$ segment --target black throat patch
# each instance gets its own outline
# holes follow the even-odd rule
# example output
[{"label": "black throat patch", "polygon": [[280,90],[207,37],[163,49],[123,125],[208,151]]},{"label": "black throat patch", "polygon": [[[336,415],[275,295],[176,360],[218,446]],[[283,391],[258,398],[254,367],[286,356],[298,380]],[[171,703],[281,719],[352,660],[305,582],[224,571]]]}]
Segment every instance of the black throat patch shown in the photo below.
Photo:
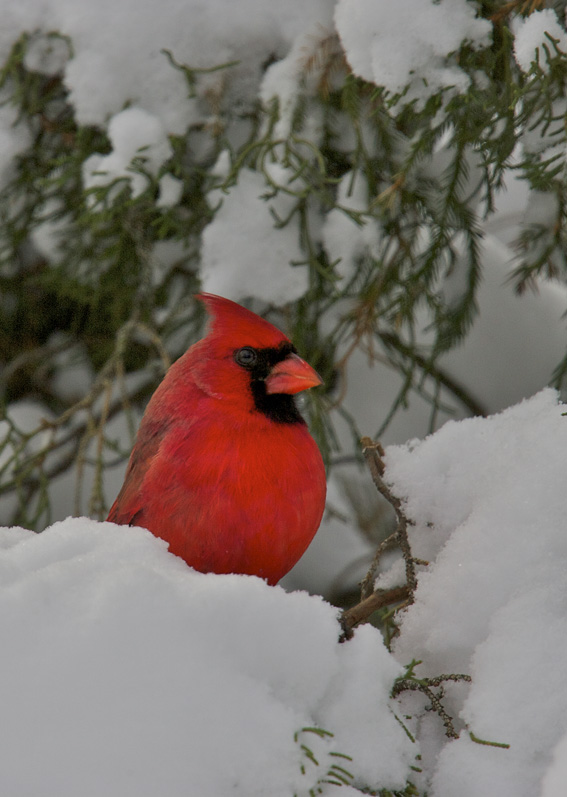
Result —
[{"label": "black throat patch", "polygon": [[256,410],[262,413],[272,421],[283,424],[306,424],[296,405],[294,396],[289,394],[267,394],[265,381],[274,365],[286,359],[289,354],[296,353],[295,347],[290,342],[284,342],[278,347],[255,349],[257,357],[256,362],[251,366],[246,368],[250,373],[250,384]]}]

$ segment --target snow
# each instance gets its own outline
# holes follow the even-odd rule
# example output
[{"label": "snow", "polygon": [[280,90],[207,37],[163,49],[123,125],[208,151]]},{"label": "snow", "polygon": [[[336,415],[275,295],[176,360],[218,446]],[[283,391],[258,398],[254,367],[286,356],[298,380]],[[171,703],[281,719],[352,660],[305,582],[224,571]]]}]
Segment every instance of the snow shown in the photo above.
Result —
[{"label": "snow", "polygon": [[514,28],[515,37],[514,42],[514,55],[519,67],[525,72],[529,72],[533,63],[537,63],[544,72],[549,72],[549,62],[548,53],[553,58],[556,53],[555,47],[550,38],[557,40],[557,48],[563,52],[567,51],[567,34],[559,22],[557,15],[553,9],[544,9],[534,11],[524,18],[517,19]]},{"label": "snow", "polygon": [[[567,731],[567,697],[560,665],[567,654],[567,600],[563,577],[567,563],[564,527],[565,505],[563,454],[567,441],[567,427],[564,409],[553,390],[546,389],[531,399],[490,418],[450,422],[430,438],[387,450],[386,475],[396,494],[405,497],[405,512],[416,522],[409,535],[414,555],[429,562],[420,572],[415,604],[405,612],[394,650],[399,660],[423,659],[418,675],[461,672],[472,675],[472,686],[451,691],[452,715],[458,715],[465,727],[458,741],[446,742],[439,722],[436,744],[429,720],[428,753],[423,757],[434,797],[482,797],[490,793],[529,797],[539,793],[539,784],[552,760],[551,752]],[[511,745],[508,750],[475,743],[468,737],[469,730],[482,739]],[[414,721],[419,729],[419,710]]]},{"label": "snow", "polygon": [[[306,89],[314,90],[321,76],[323,59],[317,57],[317,49],[321,42],[330,39],[333,28],[324,26],[326,20],[322,19],[315,32],[309,28],[301,35],[297,36],[288,54],[280,60],[272,64],[266,71],[260,87],[259,96],[264,106],[269,109],[275,98],[278,102],[278,118],[274,127],[273,134],[275,139],[285,140],[291,132],[293,117],[299,98],[310,94]],[[323,126],[318,125],[318,114],[313,106],[305,124],[312,130],[302,130],[302,137],[319,145]],[[309,61],[309,68],[305,67]]]},{"label": "snow", "polygon": [[5,104],[0,106],[0,184],[3,185],[7,182],[14,176],[14,167],[16,157],[27,150],[31,143],[31,137],[28,130],[21,124],[17,124],[18,116],[16,109]]},{"label": "snow", "polygon": [[83,163],[83,181],[86,190],[101,186],[106,186],[123,179],[129,180],[133,197],[140,195],[149,185],[148,176],[131,168],[131,163],[135,157],[141,161],[144,171],[155,177],[161,166],[174,153],[161,120],[141,108],[131,107],[113,116],[108,124],[108,133],[113,151],[107,155],[92,155]]},{"label": "snow", "polygon": [[[21,31],[55,30],[72,39],[74,55],[64,65],[64,78],[80,124],[103,124],[130,103],[138,106],[161,119],[168,132],[182,134],[189,124],[205,121],[210,111],[196,100],[188,100],[188,88],[184,74],[171,66],[163,50],[170,50],[177,62],[193,68],[210,68],[234,61],[240,62],[226,74],[221,71],[202,81],[204,92],[214,86],[223,94],[249,108],[253,102],[261,79],[262,65],[273,56],[284,57],[298,34],[317,24],[330,24],[333,5],[329,0],[290,0],[284,4],[270,3],[260,4],[254,0],[204,2],[200,0],[150,0],[142,4],[134,0],[101,0],[95,4],[87,0],[29,0],[18,6],[4,3],[3,31],[0,37],[0,59],[5,59],[11,46]],[[34,39],[31,65],[48,73],[60,68],[65,59]]]},{"label": "snow", "polygon": [[[147,531],[70,517],[38,535],[18,528],[0,530],[0,628],[4,646],[0,698],[2,704],[0,793],[17,797],[24,794],[91,795],[184,795],[306,795],[337,759],[331,751],[353,756],[353,761],[339,760],[365,784],[402,786],[416,751],[393,715],[388,694],[401,668],[387,651],[377,630],[364,627],[349,644],[339,645],[335,608],[304,593],[288,594],[253,577],[204,575],[191,570]],[[319,766],[309,763],[303,776],[301,743],[316,751]],[[301,728],[318,727],[335,734],[322,739]]]},{"label": "snow", "polygon": [[[339,260],[336,270],[344,279],[354,276],[357,263],[366,256],[379,260],[383,233],[377,221],[369,217],[369,194],[367,182],[363,173],[359,172],[354,173],[349,171],[341,179],[338,185],[336,206],[326,215],[322,230],[322,240],[326,249],[331,255],[334,261]],[[365,214],[357,217],[349,214]]]},{"label": "snow", "polygon": [[459,90],[466,90],[470,81],[465,73],[447,57],[459,49],[464,39],[478,47],[490,45],[491,26],[488,21],[476,18],[474,6],[464,0],[455,0],[433,3],[428,0],[399,0],[395,3],[385,0],[338,0],[335,13],[335,23],[349,63],[355,74],[370,82],[383,86],[394,94],[401,93],[407,85],[412,84],[412,97],[425,97],[444,87],[454,86]]},{"label": "snow", "polygon": [[222,202],[213,220],[204,230],[201,257],[202,286],[204,291],[238,299],[253,295],[262,300],[281,304],[301,298],[309,287],[309,273],[305,264],[290,268],[289,264],[304,262],[305,256],[300,246],[299,229],[296,213],[284,227],[274,227],[276,219],[284,221],[292,214],[298,201],[293,192],[298,191],[301,186],[290,182],[292,172],[276,163],[269,165],[269,175],[276,192],[272,197],[263,173],[245,169],[241,171],[238,182],[226,196],[218,188],[211,192],[209,201],[213,207]]},{"label": "snow", "polygon": [[58,35],[46,33],[37,30],[29,38],[24,57],[24,65],[28,70],[46,75],[56,75],[63,72],[71,53],[71,46],[69,41]]}]

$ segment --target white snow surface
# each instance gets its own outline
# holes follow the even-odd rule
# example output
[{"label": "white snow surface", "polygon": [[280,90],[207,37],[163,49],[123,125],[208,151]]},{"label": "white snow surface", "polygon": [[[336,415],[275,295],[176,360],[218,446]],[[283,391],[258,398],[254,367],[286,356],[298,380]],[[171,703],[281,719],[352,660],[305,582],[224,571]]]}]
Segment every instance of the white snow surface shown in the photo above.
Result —
[{"label": "white snow surface", "polygon": [[275,228],[275,219],[286,220],[298,201],[292,192],[299,188],[289,183],[290,173],[278,164],[270,164],[270,175],[275,187],[282,187],[276,192],[267,187],[264,174],[247,169],[242,169],[238,182],[227,195],[218,190],[211,191],[210,200],[212,206],[222,203],[213,220],[204,230],[201,257],[201,278],[203,291],[230,297],[236,301],[248,296],[281,304],[298,299],[305,294],[309,285],[309,272],[306,264],[290,267],[290,263],[300,263],[306,259],[301,249],[297,224],[292,220],[286,226]]},{"label": "white snow surface", "polygon": [[410,82],[416,93],[411,96],[429,95],[441,88],[452,86],[465,90],[470,80],[459,67],[449,61],[448,56],[459,49],[464,39],[476,46],[487,46],[490,42],[491,24],[476,17],[474,5],[463,0],[447,0],[434,3],[428,0],[338,0],[335,12],[335,23],[349,63],[354,73],[368,81],[384,87],[393,93],[401,93]]},{"label": "white snow surface", "polygon": [[[486,797],[489,793],[527,797],[540,794],[541,780],[551,765],[548,784],[555,782],[561,764],[551,758],[555,747],[567,732],[567,699],[561,663],[567,655],[567,594],[564,575],[567,568],[567,542],[565,531],[564,453],[567,446],[567,418],[555,392],[549,389],[491,418],[450,422],[427,440],[387,449],[386,476],[396,494],[405,497],[405,510],[415,523],[409,533],[414,556],[430,562],[420,570],[415,604],[406,611],[394,652],[401,662],[422,659],[418,674],[433,676],[443,672],[469,673],[473,684],[449,687],[449,711],[463,728],[459,740],[447,742],[440,722],[433,724],[431,716],[416,719],[431,794],[435,797]],[[509,750],[472,742],[468,730],[481,739],[510,745]]]},{"label": "white snow surface", "polygon": [[557,40],[557,47],[563,52],[567,51],[567,34],[559,22],[557,15],[553,9],[544,9],[534,11],[525,18],[517,18],[514,28],[515,35],[514,44],[514,55],[519,67],[526,73],[530,70],[532,63],[537,62],[543,71],[547,72],[549,68],[548,52],[552,59],[555,54],[555,48],[549,37]]},{"label": "white snow surface", "polygon": [[[391,712],[389,693],[400,666],[387,651],[377,630],[363,627],[350,642],[341,645],[335,607],[305,593],[287,593],[254,577],[205,575],[193,571],[167,551],[167,545],[145,530],[69,517],[38,535],[16,527],[0,529],[0,632],[2,639],[0,793],[12,797],[53,794],[59,797],[123,797],[253,795],[307,795],[333,763],[343,764],[366,784],[401,786],[417,751]],[[295,733],[314,725],[335,735],[321,740],[312,732]],[[307,762],[299,745],[313,749],[320,766]],[[329,755],[333,751],[353,756],[352,762]]]}]

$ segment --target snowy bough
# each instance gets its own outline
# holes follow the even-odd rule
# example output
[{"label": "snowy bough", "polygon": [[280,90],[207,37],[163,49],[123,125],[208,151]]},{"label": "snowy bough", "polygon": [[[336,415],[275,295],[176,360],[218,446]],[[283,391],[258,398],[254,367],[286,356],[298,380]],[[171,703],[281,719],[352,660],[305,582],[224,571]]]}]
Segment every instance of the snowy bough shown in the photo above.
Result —
[{"label": "snowy bough", "polygon": [[[330,794],[339,788],[428,795],[561,795],[565,741],[563,688],[556,674],[564,651],[560,465],[565,420],[555,394],[546,392],[500,415],[444,425],[447,420],[494,414],[551,384],[562,389],[565,373],[565,192],[567,35],[564,3],[433,0],[169,1],[158,3],[34,0],[18,5],[1,0],[3,28],[0,44],[0,515],[3,531],[2,619],[6,653],[2,788],[9,795],[46,789],[64,793]],[[203,319],[190,296],[201,288],[244,302],[283,328],[326,381],[303,409],[329,463],[329,510],[310,551],[284,582],[286,593],[251,579],[194,575],[146,533],[64,518],[72,513],[101,519],[118,489],[142,408],[169,364],[199,336]],[[406,558],[386,544],[392,522],[364,469],[359,440],[364,434],[385,444],[383,482],[407,521]],[[363,601],[397,595],[410,605],[382,608],[379,621],[388,649],[375,629],[358,625],[351,640],[339,644],[345,621],[366,619],[357,591],[378,547],[385,554],[364,583]],[[341,626],[338,608],[357,604]],[[422,443],[389,447],[437,431]]]}]

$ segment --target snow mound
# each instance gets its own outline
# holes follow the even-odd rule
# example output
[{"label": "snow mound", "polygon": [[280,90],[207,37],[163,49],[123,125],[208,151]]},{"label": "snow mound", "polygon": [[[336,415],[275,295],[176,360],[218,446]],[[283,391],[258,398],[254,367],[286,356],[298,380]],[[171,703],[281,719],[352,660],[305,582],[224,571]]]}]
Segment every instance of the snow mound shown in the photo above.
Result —
[{"label": "snow mound", "polygon": [[[272,588],[257,578],[196,573],[167,551],[167,545],[144,530],[70,517],[38,535],[18,528],[0,530],[0,632],[3,642],[0,702],[2,706],[0,794],[56,794],[60,797],[186,795],[285,795],[309,793],[333,763],[342,764],[369,785],[404,785],[407,767],[417,752],[390,710],[389,691],[400,669],[373,628],[363,628],[350,643],[339,644],[336,610],[321,599]],[[306,759],[301,744],[315,751],[319,767]],[[325,729],[335,735],[322,738],[305,727]],[[352,762],[331,755],[332,751],[352,756]]]},{"label": "snow mound", "polygon": [[[546,389],[531,399],[490,418],[448,423],[432,437],[406,446],[387,449],[386,474],[397,495],[406,496],[406,512],[416,522],[409,533],[414,555],[430,563],[420,571],[415,604],[406,611],[394,651],[401,662],[423,659],[417,675],[462,672],[472,675],[472,686],[451,689],[449,713],[460,718],[463,729],[459,740],[447,743],[440,721],[434,727],[424,715],[419,721],[430,728],[424,759],[425,769],[434,774],[429,792],[436,797],[485,797],[488,793],[530,797],[539,793],[540,782],[551,762],[554,748],[567,732],[567,698],[561,665],[567,655],[567,592],[564,585],[567,565],[565,458],[567,447],[567,416],[554,390]],[[477,738],[511,745],[505,749],[475,743],[468,734],[469,729]],[[546,792],[551,794],[554,775],[550,775]]]}]

